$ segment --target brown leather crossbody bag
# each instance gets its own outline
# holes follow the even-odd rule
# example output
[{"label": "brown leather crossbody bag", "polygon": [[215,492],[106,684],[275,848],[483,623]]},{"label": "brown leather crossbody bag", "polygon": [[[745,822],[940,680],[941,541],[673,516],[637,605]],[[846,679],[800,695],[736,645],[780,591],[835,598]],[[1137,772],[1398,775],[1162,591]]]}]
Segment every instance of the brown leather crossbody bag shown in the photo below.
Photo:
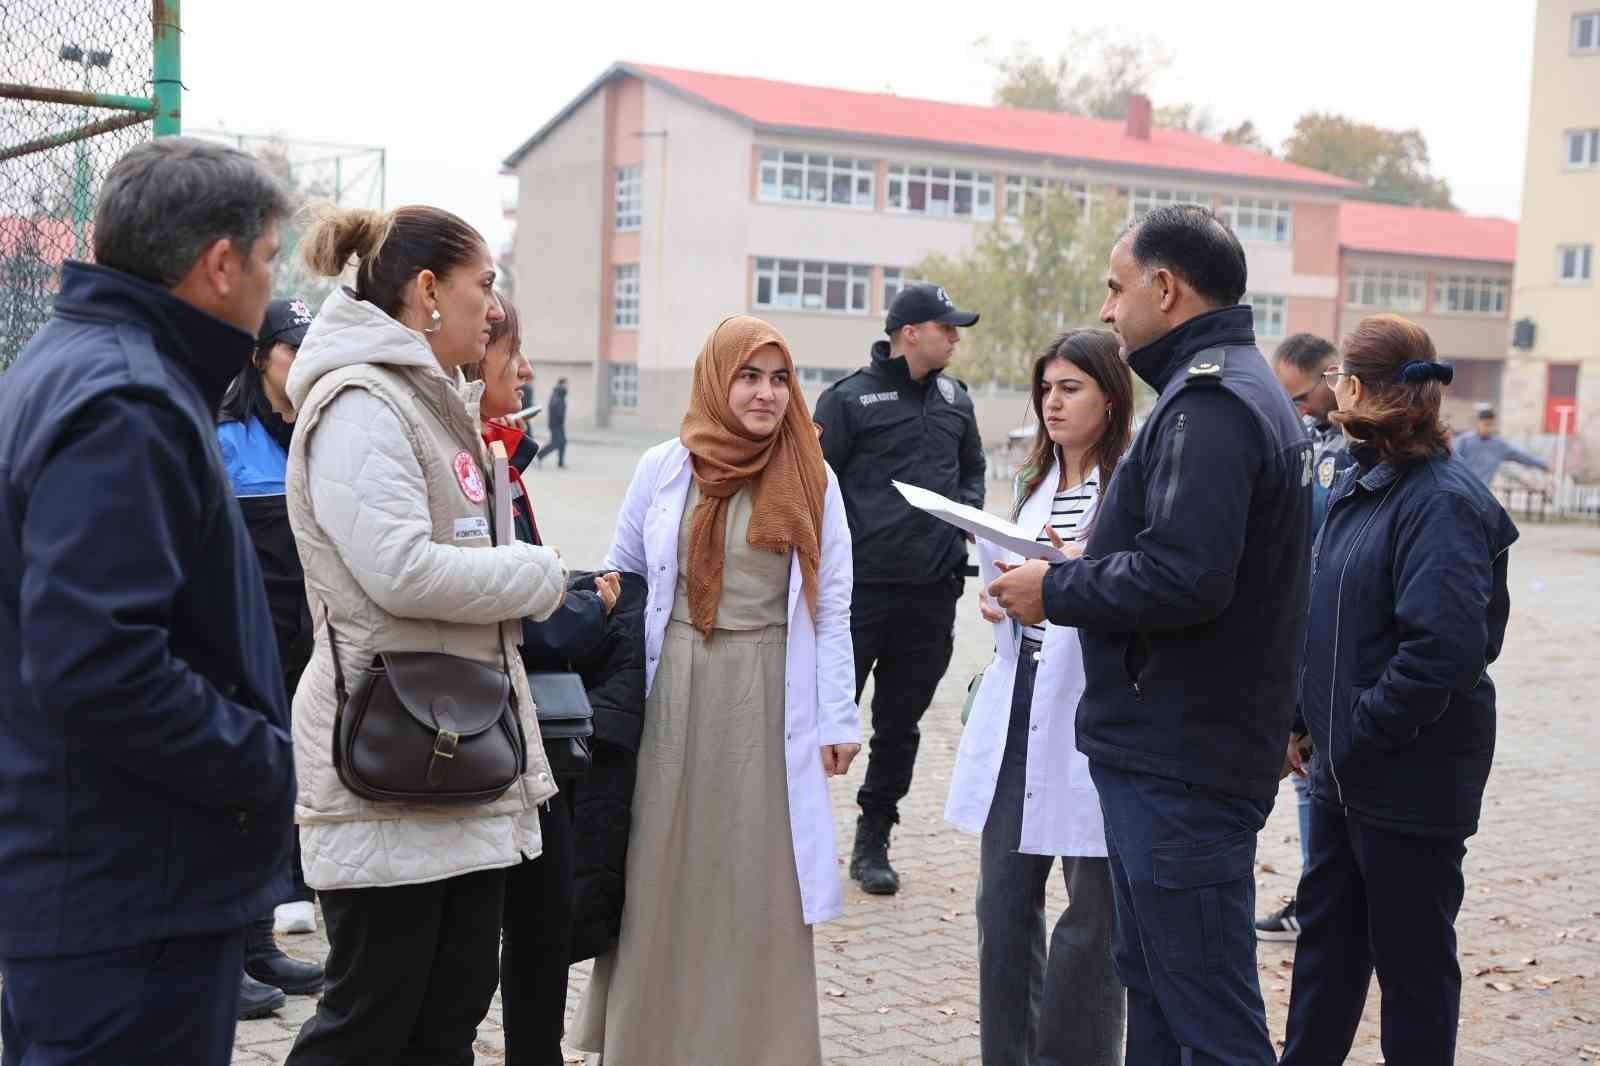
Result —
[{"label": "brown leather crossbody bag", "polygon": [[375,802],[444,805],[482,805],[500,798],[526,770],[526,744],[508,671],[460,657],[430,652],[379,652],[347,691],[331,622],[325,616],[334,666],[337,707],[333,732],[333,762],[340,781],[353,793]]}]

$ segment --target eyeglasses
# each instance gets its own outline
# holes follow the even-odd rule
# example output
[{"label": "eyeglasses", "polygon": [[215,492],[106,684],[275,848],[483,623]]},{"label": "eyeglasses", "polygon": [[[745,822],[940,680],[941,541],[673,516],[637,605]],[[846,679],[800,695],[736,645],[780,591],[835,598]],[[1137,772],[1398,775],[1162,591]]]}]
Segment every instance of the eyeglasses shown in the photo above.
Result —
[{"label": "eyeglasses", "polygon": [[1334,366],[1326,369],[1322,372],[1321,377],[1324,382],[1331,386],[1336,385],[1339,379],[1346,377],[1355,377],[1353,373],[1344,371],[1342,367]]}]

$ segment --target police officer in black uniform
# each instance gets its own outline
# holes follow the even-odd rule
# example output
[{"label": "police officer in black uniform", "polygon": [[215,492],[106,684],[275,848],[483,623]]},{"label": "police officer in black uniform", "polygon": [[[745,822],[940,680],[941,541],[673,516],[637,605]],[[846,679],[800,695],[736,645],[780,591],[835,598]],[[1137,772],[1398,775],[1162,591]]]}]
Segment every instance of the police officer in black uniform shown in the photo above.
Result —
[{"label": "police officer in black uniform", "polygon": [[1134,221],[1112,250],[1103,320],[1114,324],[1132,369],[1158,393],[1157,401],[1106,490],[1082,558],[1057,564],[1029,562],[991,583],[990,595],[1020,623],[1048,621],[1079,630],[1086,684],[1076,715],[1076,746],[1087,756],[1104,815],[1115,894],[1113,962],[1128,991],[1126,1062],[1130,1066],[1185,1062],[1276,1066],[1257,974],[1254,929],[1256,843],[1283,774],[1308,611],[1312,448],[1294,409],[1255,344],[1251,307],[1240,305],[1247,283],[1245,253],[1236,237],[1209,208],[1170,204]]},{"label": "police officer in black uniform", "polygon": [[968,553],[960,531],[909,506],[890,482],[900,480],[981,509],[985,492],[985,462],[973,404],[963,383],[944,374],[960,339],[958,328],[975,325],[978,314],[957,309],[942,287],[916,283],[902,289],[892,302],[885,325],[890,339],[873,344],[870,364],[827,389],[817,401],[814,419],[821,428],[823,453],[839,479],[853,540],[855,573],[852,624],[858,702],[869,674],[875,676],[871,739],[850,872],[868,893],[888,895],[898,891],[899,878],[887,860],[891,827],[898,822],[898,804],[910,788],[920,735],[919,723],[951,658],[956,605],[962,590]]}]

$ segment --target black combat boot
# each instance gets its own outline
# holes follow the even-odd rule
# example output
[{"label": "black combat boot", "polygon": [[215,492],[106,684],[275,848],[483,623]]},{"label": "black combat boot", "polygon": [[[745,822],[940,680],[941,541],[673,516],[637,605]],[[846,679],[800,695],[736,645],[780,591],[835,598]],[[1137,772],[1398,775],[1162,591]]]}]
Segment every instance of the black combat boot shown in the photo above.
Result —
[{"label": "black combat boot", "polygon": [[258,1019],[267,1017],[283,1007],[286,1003],[286,995],[277,988],[254,979],[247,973],[242,973],[237,1018],[242,1021]]},{"label": "black combat boot", "polygon": [[863,812],[858,818],[850,871],[851,877],[859,883],[866,893],[878,895],[893,895],[899,890],[899,876],[889,863],[888,853],[893,817]]},{"label": "black combat boot", "polygon": [[285,955],[278,947],[273,935],[273,918],[269,916],[246,926],[244,961],[245,972],[248,976],[291,995],[311,995],[320,991],[324,983],[324,967],[318,964],[302,962]]}]

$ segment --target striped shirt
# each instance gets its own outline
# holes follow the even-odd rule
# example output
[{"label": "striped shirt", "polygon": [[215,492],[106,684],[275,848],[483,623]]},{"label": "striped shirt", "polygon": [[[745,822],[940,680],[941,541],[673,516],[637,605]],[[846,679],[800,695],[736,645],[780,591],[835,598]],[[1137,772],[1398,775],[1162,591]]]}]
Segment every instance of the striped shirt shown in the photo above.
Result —
[{"label": "striped shirt", "polygon": [[[1076,486],[1057,492],[1054,496],[1049,524],[1063,543],[1072,543],[1080,539],[1082,523],[1096,496],[1097,476],[1091,475],[1087,480]],[[1044,626],[1023,625],[1022,638],[1042,644],[1045,634]],[[1035,539],[1039,543],[1049,545],[1053,541],[1042,527]]]}]

